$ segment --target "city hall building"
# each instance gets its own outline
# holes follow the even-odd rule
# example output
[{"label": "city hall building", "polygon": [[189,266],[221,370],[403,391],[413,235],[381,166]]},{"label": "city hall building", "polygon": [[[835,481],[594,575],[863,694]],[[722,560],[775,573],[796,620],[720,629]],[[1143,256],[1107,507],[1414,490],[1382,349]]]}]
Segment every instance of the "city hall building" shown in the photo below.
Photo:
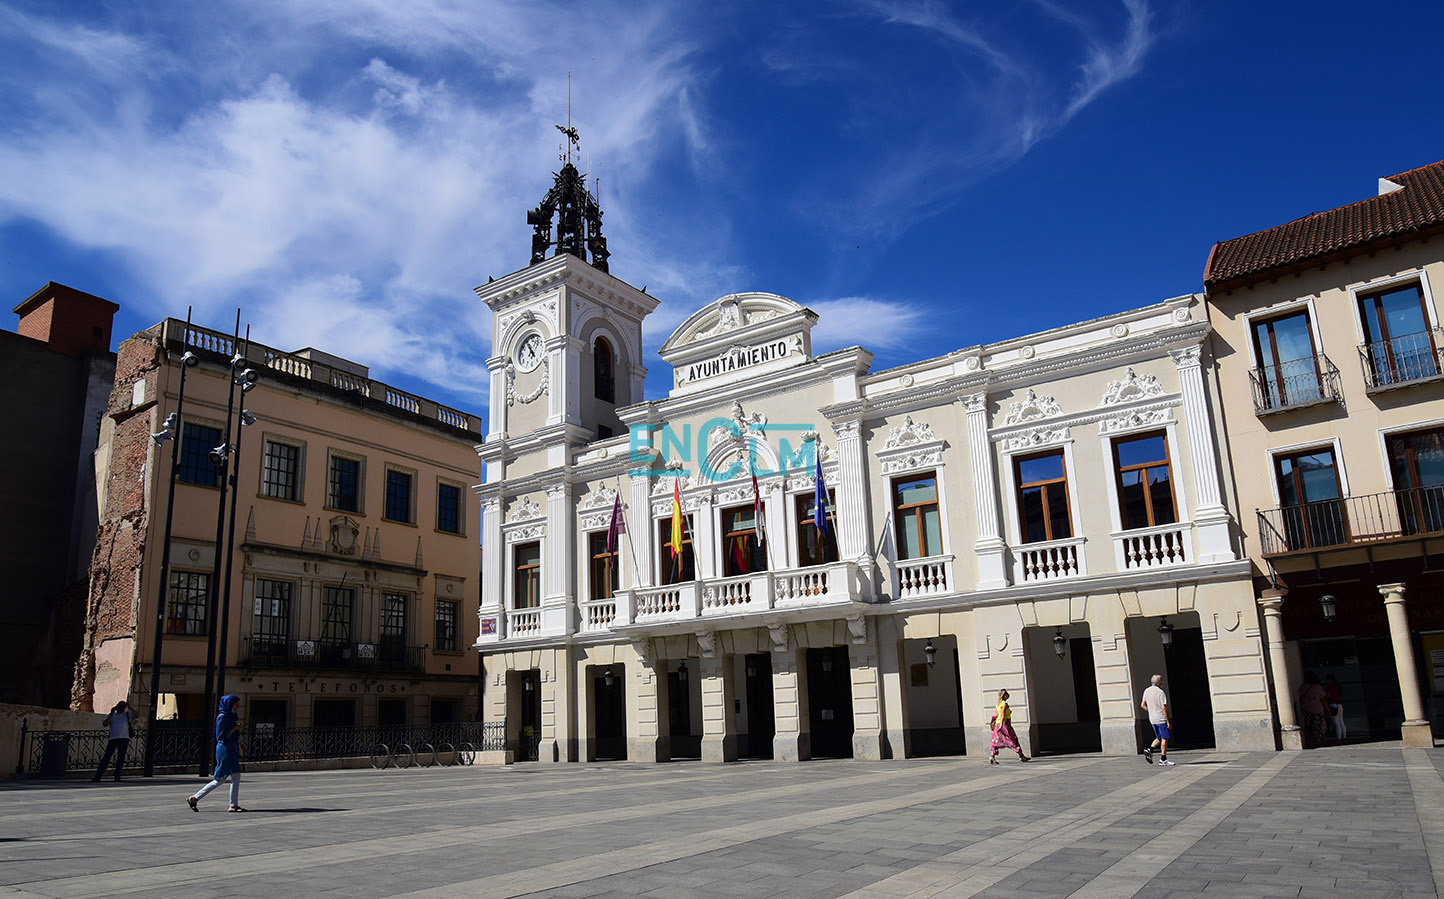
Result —
[{"label": "city hall building", "polygon": [[609,274],[599,208],[570,163],[529,221],[535,226],[531,266],[476,288],[494,315],[490,418],[480,451],[483,555],[477,648],[483,656],[482,717],[506,722],[508,756],[552,761],[850,757],[871,759],[986,752],[996,692],[1010,690],[1015,725],[1028,753],[1075,751],[1134,754],[1152,737],[1138,700],[1152,673],[1166,676],[1179,745],[1268,750],[1276,746],[1275,719],[1255,592],[1220,446],[1222,430],[1203,297],[1190,294],[1097,319],[877,371],[864,347],[814,354],[816,313],[782,296],[759,292],[727,295],[692,313],[660,347],[673,384],[665,398],[644,399],[643,322],[660,301]]}]

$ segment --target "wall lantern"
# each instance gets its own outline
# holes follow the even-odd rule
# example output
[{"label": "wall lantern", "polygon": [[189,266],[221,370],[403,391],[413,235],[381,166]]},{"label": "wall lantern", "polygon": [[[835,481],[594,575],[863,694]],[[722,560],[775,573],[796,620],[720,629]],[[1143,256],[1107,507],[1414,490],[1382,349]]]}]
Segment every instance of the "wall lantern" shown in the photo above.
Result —
[{"label": "wall lantern", "polygon": [[830,655],[823,655],[821,662],[821,669],[824,673],[831,672],[833,665],[832,659]]},{"label": "wall lantern", "polygon": [[605,669],[603,676],[603,683],[606,688],[610,688],[615,684],[615,679],[612,667],[610,666]]},{"label": "wall lantern", "polygon": [[1168,623],[1165,616],[1157,629],[1162,645],[1166,648],[1172,645],[1174,627]]},{"label": "wall lantern", "polygon": [[755,660],[748,658],[745,664],[745,668],[746,676],[750,678],[756,676],[758,669]]},{"label": "wall lantern", "polygon": [[936,665],[936,658],[937,650],[930,637],[927,641],[923,651],[927,665],[931,668]]},{"label": "wall lantern", "polygon": [[1332,594],[1326,594],[1320,597],[1320,603],[1323,616],[1325,621],[1331,623],[1336,619],[1337,600]]},{"label": "wall lantern", "polygon": [[1052,641],[1054,652],[1060,660],[1065,657],[1067,640],[1061,633],[1061,627],[1057,627]]},{"label": "wall lantern", "polygon": [[524,691],[528,693],[533,692],[535,688],[534,681],[529,677],[523,678]]},{"label": "wall lantern", "polygon": [[683,661],[678,664],[677,674],[679,681],[683,683],[687,682],[689,678],[689,673],[685,661]]}]

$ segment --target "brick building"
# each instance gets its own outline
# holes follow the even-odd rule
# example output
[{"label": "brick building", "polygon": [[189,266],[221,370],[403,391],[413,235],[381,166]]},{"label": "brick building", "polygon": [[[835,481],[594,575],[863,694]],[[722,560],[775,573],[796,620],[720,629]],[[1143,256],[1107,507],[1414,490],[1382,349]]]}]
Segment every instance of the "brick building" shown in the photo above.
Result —
[{"label": "brick building", "polygon": [[[226,643],[227,689],[246,698],[249,722],[270,727],[428,723],[474,720],[477,700],[476,616],[480,554],[474,493],[479,419],[372,380],[365,367],[311,348],[287,353],[251,342],[239,367],[258,373],[255,389],[241,395],[256,424],[244,427],[235,469],[235,532],[219,545],[233,547]],[[214,597],[224,595],[226,569],[218,564],[216,535],[221,474],[207,454],[223,444],[233,356],[238,352],[230,337],[169,319],[122,342],[100,446],[101,520],[86,621],[87,641],[75,671],[75,706],[101,709],[122,698],[147,707],[172,448],[153,439],[176,407],[184,352],[195,353],[200,363],[187,370],[181,419],[162,661],[162,718],[208,719],[203,699],[208,641],[216,623]]]}]

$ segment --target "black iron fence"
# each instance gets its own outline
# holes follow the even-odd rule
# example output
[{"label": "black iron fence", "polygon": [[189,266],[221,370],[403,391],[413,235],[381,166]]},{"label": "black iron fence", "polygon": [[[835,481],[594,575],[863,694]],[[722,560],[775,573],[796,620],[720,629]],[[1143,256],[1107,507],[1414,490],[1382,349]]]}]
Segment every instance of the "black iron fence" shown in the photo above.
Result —
[{"label": "black iron fence", "polygon": [[[246,728],[241,741],[242,762],[369,758],[375,767],[471,763],[477,752],[505,749],[505,721],[361,727],[290,727],[254,723]],[[29,772],[59,777],[70,771],[95,771],[108,745],[108,730],[27,732],[20,754]],[[163,723],[158,728],[155,764],[159,767],[185,767],[194,765],[213,744],[211,727],[191,723],[170,725]],[[130,741],[124,767],[127,772],[143,767],[147,733],[138,729]]]},{"label": "black iron fence", "polygon": [[1441,332],[1438,328],[1384,340],[1362,344],[1359,348],[1366,386],[1369,390],[1378,390],[1415,383],[1436,378],[1441,375],[1439,352]]},{"label": "black iron fence", "polygon": [[1274,365],[1262,365],[1250,373],[1253,400],[1256,414],[1261,414],[1340,400],[1341,393],[1338,369],[1324,354]]},{"label": "black iron fence", "polygon": [[1258,511],[1261,550],[1266,555],[1303,550],[1371,543],[1390,539],[1444,533],[1444,485],[1404,489],[1384,493],[1344,498]]}]

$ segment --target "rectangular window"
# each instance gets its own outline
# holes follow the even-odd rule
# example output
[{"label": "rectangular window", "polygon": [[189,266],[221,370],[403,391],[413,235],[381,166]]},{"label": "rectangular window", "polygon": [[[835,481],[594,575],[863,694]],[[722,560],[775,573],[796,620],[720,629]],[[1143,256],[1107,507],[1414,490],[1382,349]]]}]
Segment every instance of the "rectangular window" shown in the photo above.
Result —
[{"label": "rectangular window", "polygon": [[298,499],[298,481],[300,448],[293,445],[269,441],[264,444],[263,459],[262,496],[294,501]]},{"label": "rectangular window", "polygon": [[1432,430],[1390,435],[1387,439],[1389,459],[1402,532],[1411,535],[1444,531],[1444,430]]},{"label": "rectangular window", "polygon": [[170,586],[167,610],[166,633],[174,635],[203,636],[207,634],[207,611],[210,588],[210,573],[172,571],[170,575]]},{"label": "rectangular window", "polygon": [[220,488],[221,482],[221,470],[208,459],[210,451],[223,443],[221,431],[215,427],[185,422],[182,427],[182,439],[177,472],[177,480],[186,483]]},{"label": "rectangular window", "polygon": [[1251,324],[1258,367],[1256,378],[1261,394],[1260,408],[1270,409],[1315,402],[1323,398],[1323,380],[1307,309],[1270,319],[1256,320]]},{"label": "rectangular window", "polygon": [[757,540],[756,510],[752,504],[722,511],[723,533],[724,576],[734,576],[767,570],[766,547]]},{"label": "rectangular window", "polygon": [[609,599],[619,587],[618,554],[615,550],[609,553],[606,548],[608,532],[598,531],[588,534],[588,551],[590,563],[589,593],[591,600]]},{"label": "rectangular window", "polygon": [[381,599],[381,614],[379,634],[380,644],[380,657],[383,662],[398,663],[405,661],[406,649],[406,628],[408,597],[404,594],[394,593],[383,593]]},{"label": "rectangular window", "polygon": [[1116,439],[1113,444],[1122,525],[1123,529],[1143,528],[1174,523],[1177,519],[1171,480],[1171,470],[1166,437],[1162,431],[1140,436]]},{"label": "rectangular window", "polygon": [[321,644],[332,647],[349,647],[352,641],[352,620],[354,597],[354,589],[326,586],[323,592]]},{"label": "rectangular window", "polygon": [[816,501],[815,494],[809,493],[796,496],[796,506],[798,530],[799,564],[804,567],[839,561],[839,554],[836,536],[836,495],[830,495],[832,505],[824,511],[827,528],[820,535],[815,521]]},{"label": "rectangular window", "polygon": [[444,600],[437,600],[435,611],[435,626],[434,645],[438,651],[457,651],[457,627],[459,602]]},{"label": "rectangular window", "polygon": [[696,580],[695,558],[692,543],[692,530],[693,516],[683,514],[682,519],[680,555],[674,555],[669,545],[671,540],[671,517],[660,519],[658,523],[660,562],[660,581],[662,585],[688,582]]},{"label": "rectangular window", "polygon": [[253,656],[285,662],[289,639],[290,605],[292,583],[263,579],[256,579],[251,634],[251,651]]},{"label": "rectangular window", "polygon": [[385,490],[384,519],[405,523],[413,523],[412,506],[412,496],[413,474],[392,469],[386,469]]},{"label": "rectangular window", "polygon": [[1285,538],[1289,549],[1297,549],[1337,545],[1348,542],[1348,527],[1342,501],[1341,485],[1332,448],[1321,448],[1275,457],[1275,469]]},{"label": "rectangular window", "polygon": [[462,526],[461,502],[462,492],[461,488],[455,485],[439,482],[437,490],[437,530],[448,533],[459,534],[463,533]]},{"label": "rectangular window", "polygon": [[359,513],[360,507],[361,461],[338,456],[331,456],[330,463],[328,506],[336,510]]},{"label": "rectangular window", "polygon": [[541,601],[540,590],[540,545],[538,541],[518,545],[514,551],[514,608],[519,609],[534,608],[539,606]]},{"label": "rectangular window", "polygon": [[1026,543],[1063,539],[1072,536],[1066,472],[1063,452],[1059,450],[1016,458],[1014,463],[1017,483],[1019,515],[1022,541]]},{"label": "rectangular window", "polygon": [[1429,328],[1421,287],[1418,282],[1360,296],[1358,302],[1364,337],[1363,354],[1367,377],[1371,386],[1383,386],[1433,377],[1440,373],[1433,334]]},{"label": "rectangular window", "polygon": [[894,485],[894,503],[899,559],[914,559],[938,555],[943,553],[936,474],[927,474],[896,481]]}]

